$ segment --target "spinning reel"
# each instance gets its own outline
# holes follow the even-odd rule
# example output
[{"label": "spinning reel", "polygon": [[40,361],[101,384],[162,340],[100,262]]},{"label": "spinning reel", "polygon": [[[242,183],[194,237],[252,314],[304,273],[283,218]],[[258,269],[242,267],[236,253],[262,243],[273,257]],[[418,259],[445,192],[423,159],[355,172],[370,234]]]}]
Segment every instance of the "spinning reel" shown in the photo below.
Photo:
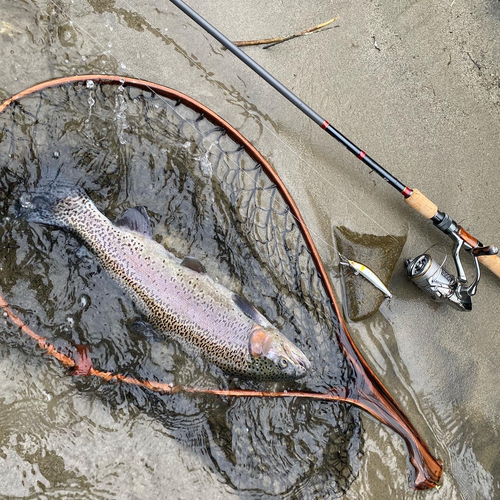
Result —
[{"label": "spinning reel", "polygon": [[[472,237],[447,215],[438,211],[435,216],[431,219],[435,225],[454,240],[453,256],[457,272],[456,277],[444,268],[444,262],[440,265],[427,253],[422,254],[415,258],[406,260],[405,265],[408,277],[412,281],[427,294],[438,302],[448,302],[456,308],[463,311],[470,311],[472,307],[472,296],[476,293],[481,274],[478,258],[482,256],[498,254],[498,248],[494,246],[484,246],[479,241]],[[469,285],[460,257],[461,249],[467,251],[473,259],[475,271],[475,277]]]}]

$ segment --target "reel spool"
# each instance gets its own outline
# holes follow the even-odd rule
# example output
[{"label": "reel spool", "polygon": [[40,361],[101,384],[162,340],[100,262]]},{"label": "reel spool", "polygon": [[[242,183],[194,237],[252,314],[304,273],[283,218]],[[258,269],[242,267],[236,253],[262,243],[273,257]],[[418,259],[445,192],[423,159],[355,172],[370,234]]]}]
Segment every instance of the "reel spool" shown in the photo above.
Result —
[{"label": "reel spool", "polygon": [[469,287],[464,289],[462,285],[455,276],[448,272],[444,266],[444,262],[440,265],[428,254],[425,253],[413,259],[406,259],[405,264],[408,278],[412,281],[428,295],[434,300],[438,302],[448,302],[459,310],[468,311],[472,310],[472,296],[475,292],[475,289],[469,293],[469,289],[476,286],[477,282]]}]

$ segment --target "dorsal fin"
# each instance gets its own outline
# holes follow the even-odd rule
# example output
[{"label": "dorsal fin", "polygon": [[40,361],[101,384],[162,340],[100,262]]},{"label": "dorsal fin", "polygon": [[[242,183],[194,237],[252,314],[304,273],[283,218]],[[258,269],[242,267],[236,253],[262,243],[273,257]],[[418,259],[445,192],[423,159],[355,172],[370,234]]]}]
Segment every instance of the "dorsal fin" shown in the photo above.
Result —
[{"label": "dorsal fin", "polygon": [[145,207],[141,206],[130,208],[124,212],[122,216],[115,221],[115,226],[123,227],[149,237],[152,238],[152,229],[150,220]]},{"label": "dorsal fin", "polygon": [[196,259],[193,257],[187,256],[182,260],[181,265],[201,274],[205,274],[206,272],[205,267]]},{"label": "dorsal fin", "polygon": [[234,293],[232,297],[234,302],[244,313],[258,324],[263,327],[267,327],[271,326],[267,319],[246,299]]}]

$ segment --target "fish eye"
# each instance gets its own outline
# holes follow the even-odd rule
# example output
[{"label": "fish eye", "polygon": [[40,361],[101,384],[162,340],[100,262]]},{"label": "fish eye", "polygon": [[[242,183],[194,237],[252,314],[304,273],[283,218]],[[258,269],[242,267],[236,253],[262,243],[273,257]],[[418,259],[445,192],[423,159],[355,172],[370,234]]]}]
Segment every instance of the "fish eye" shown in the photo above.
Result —
[{"label": "fish eye", "polygon": [[287,368],[288,364],[287,358],[281,357],[278,362],[279,367],[283,369]]}]

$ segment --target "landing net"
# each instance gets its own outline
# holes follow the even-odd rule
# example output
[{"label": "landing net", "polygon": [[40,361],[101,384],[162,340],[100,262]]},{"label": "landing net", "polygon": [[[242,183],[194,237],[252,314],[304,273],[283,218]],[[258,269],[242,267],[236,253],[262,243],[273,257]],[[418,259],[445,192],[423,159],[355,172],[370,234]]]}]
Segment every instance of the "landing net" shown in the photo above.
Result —
[{"label": "landing net", "polygon": [[[77,344],[89,349],[94,369],[135,379],[162,383],[177,387],[202,387],[212,391],[251,390],[284,390],[326,394],[333,388],[341,388],[363,407],[399,432],[408,444],[416,470],[415,485],[428,486],[421,452],[429,452],[397,406],[351,344],[316,251],[295,204],[268,163],[238,132],[208,109],[183,94],[148,83],[116,77],[72,78],[33,88],[0,107],[0,153],[4,167],[0,180],[0,214],[6,222],[0,226],[0,290],[12,309],[40,335],[71,359],[78,359]],[[19,196],[55,170],[84,188],[99,208],[113,221],[130,206],[145,205],[152,219],[154,238],[179,257],[190,255],[203,262],[210,275],[255,305],[310,358],[313,368],[306,378],[294,385],[280,386],[235,380],[171,342],[160,339],[142,323],[131,301],[119,290],[73,237],[61,232],[15,220],[13,207]],[[116,409],[127,404],[142,408],[163,423],[172,435],[205,460],[206,469],[217,472],[230,488],[266,497],[285,496],[308,498],[331,498],[343,495],[357,475],[362,463],[362,430],[358,410],[350,405],[293,398],[222,398],[177,394],[153,395],[139,385],[102,383],[102,378],[84,378],[76,382]],[[32,355],[32,344],[16,341],[17,325],[1,327],[1,340]],[[371,403],[380,396],[382,403]]]}]

